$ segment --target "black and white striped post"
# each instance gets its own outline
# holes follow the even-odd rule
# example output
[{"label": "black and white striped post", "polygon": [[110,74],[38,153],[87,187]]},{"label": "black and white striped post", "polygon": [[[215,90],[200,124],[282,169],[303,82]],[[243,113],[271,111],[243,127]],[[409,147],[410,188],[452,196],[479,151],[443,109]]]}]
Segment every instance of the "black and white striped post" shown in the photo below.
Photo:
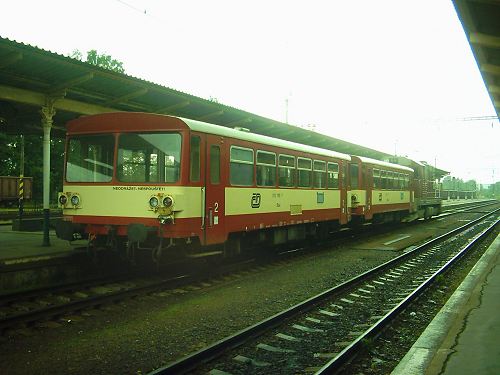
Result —
[{"label": "black and white striped post", "polygon": [[23,216],[24,206],[24,137],[21,133],[20,140],[20,175],[18,195],[19,199],[19,215],[20,227]]},{"label": "black and white striped post", "polygon": [[19,219],[21,220],[23,215],[24,201],[24,176],[22,173],[20,176],[19,183],[19,187],[18,191],[19,195]]}]

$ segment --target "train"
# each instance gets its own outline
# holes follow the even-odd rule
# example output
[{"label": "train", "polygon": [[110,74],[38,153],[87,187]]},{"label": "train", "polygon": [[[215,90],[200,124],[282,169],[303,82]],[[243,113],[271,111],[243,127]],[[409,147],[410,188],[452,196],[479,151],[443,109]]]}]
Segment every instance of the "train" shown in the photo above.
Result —
[{"label": "train", "polygon": [[234,256],[249,248],[284,245],[291,242],[315,238],[322,239],[343,226],[394,221],[408,221],[437,215],[441,209],[441,200],[427,196],[433,181],[426,164],[407,160],[405,165],[342,153],[253,133],[243,128],[231,128],[174,116],[145,113],[118,112],[86,116],[68,122],[67,129],[63,190],[58,195],[58,202],[64,217],[56,226],[57,237],[70,241],[79,238],[87,238],[90,248],[116,250],[130,259],[136,259],[147,251],[156,263],[168,257]]}]

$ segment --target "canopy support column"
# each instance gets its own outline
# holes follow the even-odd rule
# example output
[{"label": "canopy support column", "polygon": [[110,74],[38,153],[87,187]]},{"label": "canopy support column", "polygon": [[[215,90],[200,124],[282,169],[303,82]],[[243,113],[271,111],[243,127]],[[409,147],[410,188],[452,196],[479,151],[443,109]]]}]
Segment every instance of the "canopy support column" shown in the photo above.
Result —
[{"label": "canopy support column", "polygon": [[54,100],[48,99],[47,98],[46,105],[41,108],[41,120],[43,131],[43,211],[44,215],[43,228],[43,239],[42,246],[50,246],[49,232],[50,220],[50,134],[54,116],[56,112],[53,106]]}]

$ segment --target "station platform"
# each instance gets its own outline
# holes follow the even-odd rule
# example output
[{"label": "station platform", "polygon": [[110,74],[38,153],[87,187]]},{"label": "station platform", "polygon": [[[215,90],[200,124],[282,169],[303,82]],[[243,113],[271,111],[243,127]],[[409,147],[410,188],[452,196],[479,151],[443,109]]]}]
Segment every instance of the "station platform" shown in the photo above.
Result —
[{"label": "station platform", "polygon": [[13,231],[10,225],[2,225],[0,228],[0,265],[11,265],[17,263],[25,263],[40,260],[44,260],[55,257],[68,256],[72,255],[77,251],[82,251],[76,249],[85,246],[86,241],[79,240],[71,243],[57,238],[54,230],[49,231],[50,246],[42,246],[43,240],[43,232],[38,231],[34,232],[20,231]]},{"label": "station platform", "polygon": [[43,232],[39,231],[33,232],[11,230],[11,225],[0,225],[0,295],[9,294],[19,291],[25,291],[34,290],[60,284],[65,282],[69,283],[85,279],[96,272],[92,266],[86,251],[86,241],[82,240],[70,242],[61,240],[56,237],[55,231],[51,230],[49,234],[50,246],[43,246]]},{"label": "station platform", "polygon": [[448,207],[458,205],[470,204],[475,203],[479,203],[493,201],[495,200],[490,199],[486,199],[480,198],[482,199],[443,199],[442,202],[442,206],[444,207]]},{"label": "station platform", "polygon": [[499,235],[464,280],[392,373],[392,375],[437,375],[477,374],[486,375],[500,374],[500,237]]}]

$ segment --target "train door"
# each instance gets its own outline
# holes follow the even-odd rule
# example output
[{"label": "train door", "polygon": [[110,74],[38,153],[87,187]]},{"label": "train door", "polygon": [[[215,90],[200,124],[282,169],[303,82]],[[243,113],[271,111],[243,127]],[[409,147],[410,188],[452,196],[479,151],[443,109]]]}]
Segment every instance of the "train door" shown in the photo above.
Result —
[{"label": "train door", "polygon": [[371,220],[373,216],[372,209],[372,197],[373,183],[374,185],[373,178],[373,168],[369,167],[365,164],[363,164],[363,183],[366,190],[366,194],[365,217],[366,220]]},{"label": "train door", "polygon": [[350,219],[350,215],[347,203],[348,176],[347,174],[346,161],[341,161],[340,165],[340,169],[339,173],[341,177],[339,180],[340,194],[340,224],[347,224]]},{"label": "train door", "polygon": [[210,135],[205,135],[206,142],[205,153],[205,181],[204,218],[205,240],[206,245],[221,243],[226,240],[225,221],[225,194],[223,170],[222,166],[225,159],[223,144],[220,136]]}]

